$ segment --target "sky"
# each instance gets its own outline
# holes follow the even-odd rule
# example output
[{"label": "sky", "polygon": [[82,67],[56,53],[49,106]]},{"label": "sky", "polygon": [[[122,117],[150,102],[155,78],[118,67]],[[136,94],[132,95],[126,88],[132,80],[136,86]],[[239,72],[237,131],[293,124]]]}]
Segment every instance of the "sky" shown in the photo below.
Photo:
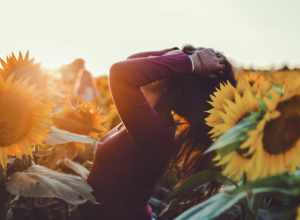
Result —
[{"label": "sky", "polygon": [[181,46],[188,43],[198,46],[211,47],[222,52],[238,64],[247,67],[251,66],[260,67],[281,65],[283,63],[288,63],[292,66],[300,65],[300,1],[293,0],[185,0],[74,0],[0,0],[1,7],[0,18],[1,23],[0,36],[0,56],[4,57],[12,52],[25,51],[29,50],[32,56],[45,67],[52,69],[69,62],[78,57],[84,58],[88,69],[95,75],[107,73],[112,64],[125,58],[129,55],[136,52],[161,49],[176,46]]}]

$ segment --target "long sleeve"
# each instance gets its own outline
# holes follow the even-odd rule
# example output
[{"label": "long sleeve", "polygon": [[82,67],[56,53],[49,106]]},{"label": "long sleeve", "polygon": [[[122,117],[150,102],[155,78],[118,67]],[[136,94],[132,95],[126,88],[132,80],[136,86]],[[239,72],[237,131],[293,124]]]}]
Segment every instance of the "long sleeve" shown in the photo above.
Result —
[{"label": "long sleeve", "polygon": [[141,144],[151,144],[152,146],[159,145],[170,144],[170,135],[167,126],[163,122],[156,111],[152,108],[146,100],[140,88],[140,87],[155,81],[170,78],[177,77],[186,74],[192,73],[192,66],[189,57],[183,53],[180,54],[151,57],[129,60],[117,63],[112,66],[110,73],[110,86],[113,97],[121,118],[129,133],[135,140],[137,142]]},{"label": "long sleeve", "polygon": [[165,50],[154,51],[150,51],[142,52],[130,55],[127,59],[131,59],[140,58],[152,56],[160,56],[170,51],[174,50],[178,50],[180,48],[176,47],[171,47],[173,48],[163,49]]},{"label": "long sleeve", "polygon": [[101,205],[95,209],[94,217],[115,220],[120,219],[129,220],[133,219],[146,220],[151,219],[149,212],[146,205],[150,197],[154,187],[158,179],[162,174],[168,163],[171,156],[176,149],[174,145],[173,136],[164,122],[156,111],[149,104],[143,94],[140,87],[154,81],[178,76],[191,73],[191,63],[186,54],[177,54],[126,60],[113,65],[110,72],[110,86],[114,101],[116,105],[122,120],[127,129],[123,127],[98,145],[93,167],[88,180],[89,184],[93,187],[95,196]]}]

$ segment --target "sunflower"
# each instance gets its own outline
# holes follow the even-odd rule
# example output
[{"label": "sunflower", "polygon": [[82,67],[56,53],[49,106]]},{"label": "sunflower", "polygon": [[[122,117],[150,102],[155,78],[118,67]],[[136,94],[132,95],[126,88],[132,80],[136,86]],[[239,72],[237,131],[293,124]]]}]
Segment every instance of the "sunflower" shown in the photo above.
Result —
[{"label": "sunflower", "polygon": [[244,84],[250,84],[251,89],[252,88],[254,92],[258,90],[262,92],[262,94],[267,92],[273,84],[274,85],[279,85],[284,86],[286,90],[293,90],[293,88],[297,88],[298,87],[300,83],[299,78],[300,70],[298,69],[291,70],[287,69],[280,69],[282,70],[270,71],[247,70],[243,70],[236,74],[236,77],[238,81],[238,87],[241,86],[238,90],[245,88],[245,86],[249,86]]},{"label": "sunflower", "polygon": [[297,70],[286,70],[288,69],[284,70],[273,71],[268,74],[269,79],[274,83],[285,85],[287,83],[292,83],[291,79],[293,79],[297,81],[296,79],[299,79],[299,75],[300,71],[296,69]]},{"label": "sunflower", "polygon": [[13,156],[20,157],[23,155],[31,155],[32,151],[32,145],[42,143],[47,136],[49,130],[51,125],[51,121],[50,114],[52,110],[52,104],[43,100],[42,102],[39,94],[35,92],[34,87],[29,86],[28,82],[14,79],[11,77],[4,79],[0,76],[0,152],[0,164],[2,167],[6,167],[8,156]]},{"label": "sunflower", "polygon": [[240,78],[236,89],[234,92],[234,100],[232,100],[232,95],[223,96],[225,87],[213,95],[211,103],[213,107],[209,112],[207,120],[207,124],[212,127],[210,133],[213,139],[218,138],[252,112],[258,111],[259,103],[262,101],[265,105],[266,109],[262,117],[254,129],[247,132],[247,137],[245,141],[241,143],[238,149],[227,154],[223,155],[218,154],[216,158],[217,164],[223,166],[223,174],[228,176],[236,180],[240,179],[241,175],[245,173],[249,180],[253,180],[264,177],[279,174],[283,172],[293,171],[300,166],[300,90],[300,83],[295,72],[286,73],[284,78],[280,72],[261,77],[256,73],[249,73]]},{"label": "sunflower", "polygon": [[8,77],[13,77],[17,79],[25,79],[29,81],[30,83],[35,85],[36,87],[44,89],[47,85],[47,75],[43,73],[40,64],[34,62],[34,59],[29,57],[29,52],[28,52],[24,55],[20,52],[18,55],[12,54],[6,57],[6,61],[0,58],[0,62],[2,67],[0,69],[0,75],[5,79]]},{"label": "sunflower", "polygon": [[183,117],[177,114],[177,113],[173,111],[171,112],[172,114],[173,120],[175,121],[176,127],[176,134],[174,135],[178,136],[179,135],[187,129],[190,125],[190,123]]},{"label": "sunflower", "polygon": [[232,86],[230,82],[225,82],[227,83],[222,83],[220,84],[220,88],[217,88],[215,92],[211,95],[210,96],[211,101],[208,102],[213,106],[213,110],[216,110],[223,109],[224,101],[224,99],[229,100],[233,100],[234,96],[236,92],[236,89]]},{"label": "sunflower", "polygon": [[113,105],[109,105],[106,110],[104,110],[102,114],[104,115],[103,120],[103,127],[104,131],[108,131],[115,127],[116,126],[121,122],[116,106],[112,104]]},{"label": "sunflower", "polygon": [[110,91],[109,87],[108,78],[107,76],[100,76],[95,79],[96,84],[96,88],[98,91],[100,98],[99,102],[101,106],[102,106],[105,108],[110,108],[111,105],[113,105],[113,100]]},{"label": "sunflower", "polygon": [[103,120],[104,122],[104,126],[106,130],[110,130],[111,129],[121,122],[120,118],[119,117],[118,112],[112,98],[109,88],[108,77],[106,76],[100,76],[96,78],[96,86],[98,91],[100,95],[98,102],[101,107],[102,113],[104,116]]},{"label": "sunflower", "polygon": [[245,89],[249,89],[254,93],[256,93],[258,91],[262,94],[263,94],[269,90],[272,85],[270,80],[269,79],[269,74],[265,73],[266,72],[250,71],[245,71],[247,72],[242,72],[238,74],[237,75],[238,84],[237,85],[237,89],[240,93],[241,92]]},{"label": "sunflower", "polygon": [[284,87],[284,95],[279,95],[273,92],[272,96],[266,98],[265,101],[269,110],[258,124],[256,128],[251,132],[249,132],[249,139],[241,146],[242,148],[246,147],[255,152],[252,157],[247,172],[248,179],[253,180],[263,177],[275,175],[285,172],[291,172],[300,166],[300,86],[291,89],[287,88],[289,83],[286,83]]},{"label": "sunflower", "polygon": [[229,83],[225,84],[221,84],[219,89],[216,90],[212,96],[211,94],[211,99],[210,103],[213,108],[208,111],[209,115],[206,119],[206,124],[212,128],[209,133],[214,140],[221,135],[231,128],[245,116],[253,110],[258,106],[257,97],[258,93],[254,94],[247,86],[245,89],[240,91],[240,92]]},{"label": "sunflower", "polygon": [[[224,84],[226,85],[221,85],[220,89],[215,92],[211,99],[212,99],[211,104],[214,107],[209,111],[209,115],[206,119],[207,124],[212,128],[209,133],[214,140],[219,137],[233,127],[244,118],[254,111],[257,111],[259,107],[259,102],[257,96],[258,92],[254,93],[249,87],[245,87],[245,89],[240,91],[229,84]],[[217,165],[223,167],[223,174],[233,179],[238,180],[247,169],[250,158],[249,154],[245,154],[247,153],[241,149],[239,150],[233,151],[225,155],[220,155],[217,151],[217,155],[214,159],[217,163]]]},{"label": "sunflower", "polygon": [[298,208],[296,210],[296,220],[300,220],[300,206],[298,206]]},{"label": "sunflower", "polygon": [[[228,82],[226,83],[222,83],[220,84],[220,88],[217,88],[215,92],[211,95],[210,96],[211,101],[209,101],[209,103],[212,107],[211,109],[207,111],[209,115],[206,119],[206,122],[208,126],[213,127],[217,126],[218,124],[222,123],[222,119],[221,116],[223,113],[225,104],[229,101],[233,101],[236,93],[237,93],[237,90]],[[220,134],[215,133],[211,131],[210,133],[212,134],[213,138],[214,138]]]},{"label": "sunflower", "polygon": [[[98,138],[102,136],[106,130],[105,131],[104,123],[102,119],[102,115],[100,111],[94,103],[83,102],[77,103],[79,102],[68,105],[63,111],[57,113],[53,116],[53,120],[54,124],[57,128],[65,130],[77,134],[90,136],[96,138]],[[72,142],[67,144],[55,146],[53,158],[64,158],[74,159],[78,156],[83,155],[88,149],[86,145],[81,143]],[[53,164],[54,159],[50,162]],[[50,163],[46,164],[49,166]]]},{"label": "sunflower", "polygon": [[96,86],[99,92],[102,93],[106,93],[101,95],[104,96],[110,93],[109,92],[108,77],[106,76],[100,76],[95,79],[96,83]]},{"label": "sunflower", "polygon": [[97,138],[101,134],[103,130],[102,123],[103,123],[100,111],[94,103],[80,102],[82,103],[69,106],[64,108],[64,110],[54,115],[53,120],[56,127],[74,133],[91,136]]},{"label": "sunflower", "polygon": [[61,161],[67,158],[71,160],[73,160],[79,156],[80,154],[82,157],[90,156],[89,160],[90,158],[91,160],[92,156],[86,154],[91,152],[85,152],[86,149],[84,144],[78,143],[72,142],[74,143],[68,143],[56,145],[50,145],[42,144],[44,145],[39,145],[36,152],[35,153],[35,157],[38,164],[45,166],[52,169],[57,169]]},{"label": "sunflower", "polygon": [[270,73],[269,76],[269,80],[274,84],[276,84],[281,85],[284,89],[285,95],[284,93],[283,99],[287,99],[291,96],[298,92],[298,88],[300,87],[300,82],[299,77],[300,71],[298,70],[282,70],[280,71],[275,71]]}]

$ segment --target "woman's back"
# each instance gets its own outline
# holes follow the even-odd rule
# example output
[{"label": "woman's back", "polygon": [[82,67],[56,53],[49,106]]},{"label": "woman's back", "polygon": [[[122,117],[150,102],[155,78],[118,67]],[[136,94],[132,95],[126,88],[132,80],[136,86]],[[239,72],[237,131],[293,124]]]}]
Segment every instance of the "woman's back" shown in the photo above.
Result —
[{"label": "woman's back", "polygon": [[[152,53],[143,53],[128,60],[114,64],[111,68],[110,73],[110,87],[112,95],[120,116],[125,126],[121,125],[112,131],[102,142],[98,144],[94,165],[88,180],[93,188],[98,202],[101,203],[95,214],[96,219],[115,220],[115,219],[132,220],[150,220],[151,216],[147,211],[147,203],[158,179],[163,173],[171,158],[177,151],[179,147],[175,144],[174,135],[175,131],[171,117],[171,112],[174,106],[173,98],[178,99],[168,93],[169,100],[164,99],[154,105],[150,104],[143,93],[141,88],[154,82],[168,79],[176,79],[180,77],[188,76],[196,73],[200,76],[207,77],[205,74],[218,74],[218,71],[223,69],[222,60],[216,56],[216,54],[209,50],[203,51],[202,55],[198,53],[199,58],[198,62],[192,62],[190,57],[181,51],[167,55],[168,50]],[[191,97],[183,97],[183,91],[177,88],[172,89],[176,89],[181,98],[191,99]],[[194,103],[190,106],[180,106],[183,107],[194,108]],[[208,64],[202,62],[201,58],[205,60]],[[196,99],[197,103],[202,100]],[[205,69],[205,73],[200,71]]]},{"label": "woman's back", "polygon": [[[94,166],[89,177],[88,182],[94,189],[94,193],[99,203],[102,210],[102,214],[111,219],[117,218],[118,215],[123,218],[127,215],[136,215],[140,217],[136,219],[149,219],[149,216],[147,208],[147,202],[150,196],[156,181],[162,173],[165,168],[158,159],[161,155],[157,155],[154,159],[152,149],[156,148],[152,146],[138,146],[128,132],[123,124],[120,124],[113,129],[97,146],[97,150],[94,163],[98,166]],[[176,148],[172,147],[166,154],[173,155],[170,151],[174,151]],[[170,160],[165,158],[165,165]],[[168,149],[163,147],[162,151],[166,151]],[[101,218],[97,213],[97,218]]]}]

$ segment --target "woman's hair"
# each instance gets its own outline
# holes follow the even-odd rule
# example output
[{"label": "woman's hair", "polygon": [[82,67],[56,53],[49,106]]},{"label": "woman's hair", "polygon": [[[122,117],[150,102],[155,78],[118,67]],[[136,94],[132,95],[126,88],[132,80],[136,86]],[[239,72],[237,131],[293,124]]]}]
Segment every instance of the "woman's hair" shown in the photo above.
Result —
[{"label": "woman's hair", "polygon": [[183,78],[179,78],[172,81],[170,87],[176,90],[176,96],[174,108],[174,112],[187,120],[188,126],[184,129],[179,129],[180,131],[177,136],[176,141],[179,147],[179,150],[173,165],[177,165],[184,175],[190,175],[195,172],[205,168],[210,165],[212,155],[203,155],[203,153],[212,143],[212,142],[208,134],[209,128],[205,123],[205,119],[207,116],[207,111],[211,107],[208,102],[210,94],[220,85],[220,83],[229,81],[232,85],[236,85],[233,69],[229,61],[226,58],[225,63],[225,72],[217,78],[202,78],[199,76],[191,76],[187,74],[187,76]]}]

